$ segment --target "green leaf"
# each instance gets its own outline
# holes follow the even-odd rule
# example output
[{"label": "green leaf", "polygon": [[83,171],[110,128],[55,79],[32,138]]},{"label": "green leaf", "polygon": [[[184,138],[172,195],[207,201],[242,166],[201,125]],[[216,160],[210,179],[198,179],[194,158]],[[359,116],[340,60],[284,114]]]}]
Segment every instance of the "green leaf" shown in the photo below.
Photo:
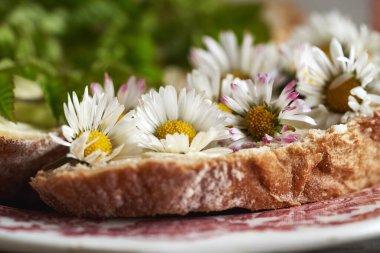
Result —
[{"label": "green leaf", "polygon": [[15,67],[15,63],[10,59],[5,58],[1,60],[0,61],[0,71],[6,71]]},{"label": "green leaf", "polygon": [[15,121],[14,120],[14,103],[13,105],[14,100],[14,96],[13,92],[14,86],[11,80],[8,76],[2,75],[0,75],[0,116],[1,116],[9,120]]},{"label": "green leaf", "polygon": [[66,94],[63,90],[61,85],[55,80],[50,79],[45,81],[41,82],[41,84],[45,97],[46,100],[54,117],[57,121],[58,122],[62,114],[63,110],[62,94]]}]

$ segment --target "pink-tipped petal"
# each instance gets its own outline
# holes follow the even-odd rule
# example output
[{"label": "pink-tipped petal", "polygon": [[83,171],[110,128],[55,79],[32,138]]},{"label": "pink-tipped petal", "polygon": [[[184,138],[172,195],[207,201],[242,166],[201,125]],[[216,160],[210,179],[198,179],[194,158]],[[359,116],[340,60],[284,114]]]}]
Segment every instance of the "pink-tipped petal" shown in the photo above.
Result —
[{"label": "pink-tipped petal", "polygon": [[242,148],[237,146],[233,146],[231,147],[230,147],[233,152],[236,152],[240,150]]},{"label": "pink-tipped petal", "polygon": [[289,126],[288,125],[284,125],[281,130],[281,132],[287,132],[289,130]]},{"label": "pink-tipped petal", "polygon": [[297,108],[296,106],[287,106],[282,110],[285,111],[291,111]]},{"label": "pink-tipped petal", "polygon": [[90,88],[92,95],[99,94],[103,93],[103,89],[99,83],[91,83],[90,86]]},{"label": "pink-tipped petal", "polygon": [[231,83],[230,85],[231,89],[236,90],[238,87],[239,86],[235,83]]},{"label": "pink-tipped petal", "polygon": [[298,98],[299,94],[299,93],[294,91],[290,93],[287,97],[287,99],[291,100],[292,101]]},{"label": "pink-tipped petal", "polygon": [[251,142],[247,143],[242,144],[242,148],[246,149],[247,148],[251,148],[255,147],[255,144]]},{"label": "pink-tipped petal", "polygon": [[133,74],[132,77],[131,75],[127,82],[128,85],[134,85],[136,82],[136,78]]},{"label": "pink-tipped petal", "polygon": [[128,89],[128,84],[126,83],[124,84],[122,84],[119,89],[119,92],[124,93],[126,93]]},{"label": "pink-tipped petal", "polygon": [[273,137],[267,134],[266,133],[262,140],[264,144],[268,144],[272,142],[273,141]]},{"label": "pink-tipped petal", "polygon": [[105,87],[110,86],[112,84],[113,86],[113,82],[111,78],[108,73],[105,73],[104,77]]},{"label": "pink-tipped petal", "polygon": [[222,103],[228,106],[229,102],[229,98],[230,99],[228,96],[224,95],[223,94],[220,98],[221,103]]},{"label": "pink-tipped petal", "polygon": [[236,128],[232,128],[228,130],[228,131],[230,135],[230,140],[235,141],[239,140],[243,138],[244,138],[244,134],[238,129]]},{"label": "pink-tipped petal", "polygon": [[198,64],[197,63],[199,62],[199,54],[197,49],[195,48],[191,48],[190,50],[189,59],[190,63],[194,66]]},{"label": "pink-tipped petal", "polygon": [[236,129],[234,128],[230,128],[229,131],[230,134],[232,135],[236,134]]},{"label": "pink-tipped petal", "polygon": [[144,78],[142,78],[138,80],[137,85],[138,89],[142,92],[144,92],[146,88],[146,83]]},{"label": "pink-tipped petal", "polygon": [[287,144],[292,143],[296,141],[297,141],[299,136],[296,134],[289,134],[289,135],[282,137],[281,138],[282,142],[287,143]]},{"label": "pink-tipped petal", "polygon": [[295,86],[296,86],[297,82],[296,80],[293,80],[287,84],[284,89],[286,93],[293,91]]},{"label": "pink-tipped petal", "polygon": [[260,83],[264,83],[264,84],[268,82],[269,75],[266,73],[258,73],[256,77],[257,79]]},{"label": "pink-tipped petal", "polygon": [[104,83],[105,93],[112,97],[114,96],[114,89],[113,82],[111,78],[108,74],[109,73],[105,73],[105,78],[104,76],[105,80]]}]

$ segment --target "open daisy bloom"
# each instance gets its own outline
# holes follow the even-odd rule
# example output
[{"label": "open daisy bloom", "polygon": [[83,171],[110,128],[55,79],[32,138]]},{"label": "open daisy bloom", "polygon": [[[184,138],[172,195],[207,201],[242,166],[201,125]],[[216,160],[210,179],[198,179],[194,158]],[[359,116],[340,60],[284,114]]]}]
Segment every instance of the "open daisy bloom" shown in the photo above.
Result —
[{"label": "open daisy bloom", "polygon": [[299,66],[304,58],[302,56],[307,47],[310,47],[310,45],[306,43],[298,42],[293,42],[289,41],[285,43],[279,43],[277,46],[278,50],[278,56],[277,54],[278,62],[278,66],[276,74],[277,75],[273,75],[275,79],[274,80],[274,92],[273,90],[274,95],[278,97],[278,96],[282,91],[285,86],[292,80],[296,80],[296,76],[297,66]]},{"label": "open daisy bloom", "polygon": [[370,29],[365,25],[361,25],[360,28],[348,17],[343,15],[338,12],[330,12],[321,14],[319,13],[313,13],[310,17],[309,21],[304,25],[295,30],[292,36],[291,41],[300,42],[298,41],[309,43],[320,48],[324,53],[330,57],[330,43],[333,38],[335,38],[342,44],[345,57],[349,55],[351,46],[354,46],[359,54],[366,52],[370,55],[369,56],[378,62],[380,62],[380,34],[377,32]]},{"label": "open daisy bloom", "polygon": [[364,24],[360,26],[360,28],[358,38],[354,40],[354,44],[355,48],[357,48],[358,53],[361,53],[368,52],[369,57],[374,64],[379,65],[380,65],[380,33],[376,31],[370,29],[365,25]]},{"label": "open daisy bloom", "polygon": [[62,132],[66,140],[63,140],[54,135],[50,136],[58,143],[70,147],[69,157],[85,162],[91,165],[96,164],[103,164],[117,158],[125,158],[138,152],[138,150],[133,138],[136,127],[136,123],[129,113],[120,120],[118,119],[124,110],[124,106],[120,104],[116,98],[110,99],[104,94],[95,94],[93,98],[89,96],[87,86],[86,88],[81,103],[74,91],[72,97],[68,96],[68,103],[64,105],[64,112],[68,125],[62,126]]},{"label": "open daisy bloom", "polygon": [[327,54],[329,54],[330,50],[329,48],[332,38],[336,38],[344,45],[345,49],[349,49],[350,45],[356,40],[357,40],[358,34],[357,28],[350,18],[343,15],[338,12],[333,11],[326,13],[312,13],[308,21],[305,25],[301,26],[295,30],[292,36],[291,40],[295,41],[299,41],[306,42],[318,47]]},{"label": "open daisy bloom", "polygon": [[372,115],[373,111],[380,106],[380,96],[371,92],[371,83],[379,71],[378,67],[369,61],[367,53],[356,55],[354,46],[352,46],[348,57],[344,56],[343,47],[336,39],[332,39],[330,46],[330,51],[331,59],[322,51],[316,47],[312,48],[303,56],[307,58],[298,71],[299,84],[297,89],[305,98],[306,103],[314,109],[311,114],[316,118],[319,128],[326,128],[334,124],[347,121],[351,116],[362,115],[367,116]]},{"label": "open daisy bloom", "polygon": [[231,149],[217,146],[217,141],[226,139],[230,137],[226,124],[224,114],[220,111],[216,105],[211,105],[209,101],[202,95],[196,94],[195,90],[187,91],[183,88],[178,95],[173,86],[160,87],[159,93],[153,90],[148,94],[143,95],[136,109],[137,128],[139,129],[138,137],[140,146],[148,151],[165,153],[186,154],[190,154],[194,153],[214,156],[231,152]]},{"label": "open daisy bloom", "polygon": [[274,75],[280,60],[278,50],[275,44],[270,44],[253,46],[253,38],[249,33],[245,33],[241,46],[239,46],[236,36],[233,32],[222,32],[220,35],[220,43],[210,37],[206,36],[204,40],[207,50],[199,48],[192,49],[190,57],[191,62],[195,69],[192,73],[189,73],[187,77],[188,85],[200,92],[205,92],[208,98],[215,102],[219,102],[221,95],[230,95],[230,83],[253,78],[257,74],[263,72],[269,72],[273,71]]},{"label": "open daisy bloom", "polygon": [[217,104],[220,110],[228,113],[232,113],[231,109],[226,106],[220,102],[220,97],[223,95],[230,95],[231,93],[230,84],[233,82],[237,82],[242,81],[238,78],[234,78],[231,74],[228,74],[221,82],[219,74],[208,76],[200,71],[198,70],[194,70],[187,75],[187,83],[189,89],[193,89],[200,93],[204,94],[206,98],[212,101]]},{"label": "open daisy bloom", "polygon": [[[141,95],[145,92],[146,88],[146,84],[144,78],[137,80],[135,76],[131,76],[126,83],[121,85],[117,93],[117,98],[120,103],[125,106],[125,112],[128,112],[136,106]],[[115,95],[114,85],[112,80],[106,72],[104,83],[104,88],[98,83],[91,83],[91,91],[93,95],[105,93],[107,97],[112,99]]]},{"label": "open daisy bloom", "polygon": [[315,121],[310,117],[305,115],[310,109],[303,100],[298,98],[298,93],[294,91],[295,81],[288,84],[283,90],[278,99],[272,100],[273,79],[267,74],[258,74],[254,81],[248,80],[246,85],[241,85],[241,82],[231,84],[232,88],[232,96],[223,96],[221,101],[235,112],[233,126],[230,130],[233,142],[230,146],[235,150],[257,146],[261,141],[265,144],[275,141],[276,142],[290,143],[296,141],[298,136],[294,131],[297,127],[301,127],[308,124],[314,125]]}]

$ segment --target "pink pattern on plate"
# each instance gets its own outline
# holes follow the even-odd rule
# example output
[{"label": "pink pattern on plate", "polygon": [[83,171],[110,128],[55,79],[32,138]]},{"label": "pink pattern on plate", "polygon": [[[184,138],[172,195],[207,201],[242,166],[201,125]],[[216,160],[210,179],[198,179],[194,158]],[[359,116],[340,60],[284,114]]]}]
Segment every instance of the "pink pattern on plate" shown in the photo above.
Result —
[{"label": "pink pattern on plate", "polygon": [[181,217],[164,217],[133,219],[121,219],[99,220],[80,219],[60,215],[56,213],[38,212],[13,208],[0,205],[0,231],[24,231],[48,233],[55,232],[67,237],[94,236],[101,236],[137,238],[162,239],[180,239],[184,240],[211,237],[233,232],[259,231],[289,231],[307,227],[322,228],[328,226],[333,226],[361,221],[371,218],[380,217],[380,185],[332,200],[284,209],[251,213],[243,212],[231,214],[225,214],[196,215]]}]

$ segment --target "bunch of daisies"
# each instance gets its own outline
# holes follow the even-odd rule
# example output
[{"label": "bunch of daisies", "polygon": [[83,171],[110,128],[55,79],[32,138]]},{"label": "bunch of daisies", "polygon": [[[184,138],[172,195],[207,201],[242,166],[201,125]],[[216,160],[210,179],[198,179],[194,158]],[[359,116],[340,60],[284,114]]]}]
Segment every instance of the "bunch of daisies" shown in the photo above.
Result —
[{"label": "bunch of daisies", "polygon": [[371,116],[380,105],[379,65],[380,53],[380,35],[365,26],[356,26],[349,18],[333,12],[325,14],[313,14],[305,25],[296,29],[288,41],[281,43],[254,44],[254,37],[249,33],[244,34],[241,43],[233,31],[221,32],[219,39],[204,36],[204,48],[193,48],[190,52],[190,59],[193,69],[187,76],[187,86],[178,92],[172,85],[161,87],[158,91],[152,90],[146,91],[145,79],[138,79],[133,76],[115,92],[115,88],[111,78],[106,73],[104,84],[94,83],[90,85],[91,95],[86,88],[80,101],[74,92],[63,107],[68,124],[62,127],[63,139],[53,136],[58,143],[70,147],[69,157],[92,165],[108,163],[112,160],[160,155],[176,155],[219,156],[237,151],[241,149],[259,147],[266,145],[279,145],[297,141],[304,130],[312,128],[327,128],[335,124],[343,123],[357,116]]}]

